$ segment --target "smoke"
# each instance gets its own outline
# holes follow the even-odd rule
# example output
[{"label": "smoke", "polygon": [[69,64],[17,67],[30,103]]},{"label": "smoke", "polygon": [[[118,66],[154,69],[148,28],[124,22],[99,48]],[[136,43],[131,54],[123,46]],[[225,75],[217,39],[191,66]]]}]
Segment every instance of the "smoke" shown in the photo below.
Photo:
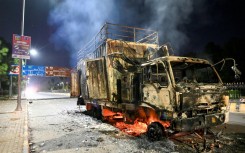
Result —
[{"label": "smoke", "polygon": [[123,25],[134,26],[156,30],[159,32],[160,44],[167,43],[171,43],[174,49],[178,50],[190,40],[185,33],[185,25],[188,24],[190,15],[192,13],[194,0],[133,0],[135,1],[125,0],[121,1],[115,0],[63,0],[61,1],[56,1],[49,17],[49,24],[55,29],[54,33],[50,39],[57,47],[64,48],[73,53],[72,65],[76,65],[76,52],[82,48],[100,29],[105,22],[109,22]]},{"label": "smoke", "polygon": [[55,5],[54,9],[50,13],[49,20],[49,24],[55,28],[56,30],[50,39],[50,41],[54,43],[57,48],[60,49],[64,48],[72,53],[71,65],[75,66],[76,62],[76,52],[88,41],[96,34],[104,23],[104,22],[108,20],[114,8],[113,4],[111,0],[103,0],[103,2],[96,0],[65,0],[63,1],[58,1]]},{"label": "smoke", "polygon": [[189,21],[190,15],[193,9],[193,5],[192,0],[187,0],[183,1],[179,0],[146,0],[146,5],[149,5],[153,11],[152,17],[151,17],[149,22],[150,24],[149,26],[153,29],[154,29],[158,30],[161,43],[170,43],[172,47],[173,47],[175,52],[178,52],[184,44],[188,43],[189,39],[188,38],[184,32],[184,25],[188,23]]}]

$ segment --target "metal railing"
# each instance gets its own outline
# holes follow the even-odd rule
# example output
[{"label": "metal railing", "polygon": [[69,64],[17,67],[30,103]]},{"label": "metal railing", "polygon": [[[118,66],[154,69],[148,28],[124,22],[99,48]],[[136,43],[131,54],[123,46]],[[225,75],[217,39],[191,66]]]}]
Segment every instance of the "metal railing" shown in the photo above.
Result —
[{"label": "metal railing", "polygon": [[235,83],[225,83],[225,85],[229,93],[230,100],[231,99],[239,99],[244,96],[245,96],[245,86],[244,82],[237,82]]},{"label": "metal railing", "polygon": [[107,39],[119,40],[133,42],[138,43],[157,44],[158,46],[158,34],[157,32],[152,30],[134,27],[120,25],[118,24],[105,23],[103,26],[93,39],[90,41],[80,50],[78,52],[77,60],[79,61],[83,59],[87,59],[92,58],[105,56],[105,43]]}]

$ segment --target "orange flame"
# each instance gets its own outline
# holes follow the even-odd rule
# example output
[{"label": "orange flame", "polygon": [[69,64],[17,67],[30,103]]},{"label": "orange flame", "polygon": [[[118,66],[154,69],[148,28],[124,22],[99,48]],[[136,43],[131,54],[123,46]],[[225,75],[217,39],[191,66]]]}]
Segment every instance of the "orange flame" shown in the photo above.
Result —
[{"label": "orange flame", "polygon": [[162,126],[166,128],[170,126],[170,122],[168,121],[163,121],[159,120],[159,118],[155,111],[153,109],[149,109],[148,111],[150,115],[148,119],[148,123],[147,121],[148,125],[152,123],[153,122],[158,122],[162,124]]},{"label": "orange flame", "polygon": [[102,112],[103,116],[107,118],[108,122],[112,124],[116,127],[122,131],[126,133],[134,136],[138,136],[146,132],[147,130],[148,125],[152,123],[153,122],[158,122],[160,123],[166,128],[170,126],[170,122],[168,121],[161,121],[156,113],[153,109],[147,109],[147,113],[141,108],[139,108],[138,111],[138,117],[134,122],[133,124],[127,124],[121,121],[116,121],[112,119],[116,119],[119,118],[114,116],[123,116],[123,114],[119,112],[114,112],[108,109],[103,109]]},{"label": "orange flame", "polygon": [[102,112],[102,114],[104,117],[111,116],[115,115],[116,113],[108,109],[103,109]]},{"label": "orange flame", "polygon": [[138,136],[147,131],[147,124],[136,120],[134,123],[135,124],[130,125],[132,124],[127,124],[123,122],[118,122],[115,124],[115,128],[116,127],[122,131],[126,133],[131,135]]}]

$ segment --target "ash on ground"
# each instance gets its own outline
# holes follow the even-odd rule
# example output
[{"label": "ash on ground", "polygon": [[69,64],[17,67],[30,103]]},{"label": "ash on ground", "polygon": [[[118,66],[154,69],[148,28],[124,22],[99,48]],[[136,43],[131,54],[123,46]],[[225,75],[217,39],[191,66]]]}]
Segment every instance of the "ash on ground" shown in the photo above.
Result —
[{"label": "ash on ground", "polygon": [[148,140],[145,134],[136,137],[126,134],[115,127],[109,124],[82,113],[85,109],[85,106],[80,109],[76,107],[76,99],[60,99],[56,100],[36,101],[28,105],[29,115],[30,143],[30,148],[31,152],[71,153],[76,152],[82,153],[86,152],[91,153],[126,153],[130,152],[135,153],[151,153],[174,152],[236,152],[234,149],[238,152],[244,152],[244,145],[245,135],[238,135],[227,134],[221,137],[221,141],[217,143],[211,142],[214,140],[207,141],[208,144],[214,144],[213,148],[207,148],[207,150],[202,150],[202,146],[197,146],[191,145],[190,141],[181,142],[170,138],[164,138],[160,141],[152,142]]}]

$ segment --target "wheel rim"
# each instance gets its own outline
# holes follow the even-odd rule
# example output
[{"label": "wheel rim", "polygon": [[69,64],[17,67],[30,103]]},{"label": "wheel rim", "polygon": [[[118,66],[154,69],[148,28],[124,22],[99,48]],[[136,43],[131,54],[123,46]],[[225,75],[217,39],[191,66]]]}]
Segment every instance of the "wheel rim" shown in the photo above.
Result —
[{"label": "wheel rim", "polygon": [[156,123],[151,123],[148,127],[147,134],[148,138],[152,141],[156,141],[161,139],[163,135],[163,132],[161,127]]}]

